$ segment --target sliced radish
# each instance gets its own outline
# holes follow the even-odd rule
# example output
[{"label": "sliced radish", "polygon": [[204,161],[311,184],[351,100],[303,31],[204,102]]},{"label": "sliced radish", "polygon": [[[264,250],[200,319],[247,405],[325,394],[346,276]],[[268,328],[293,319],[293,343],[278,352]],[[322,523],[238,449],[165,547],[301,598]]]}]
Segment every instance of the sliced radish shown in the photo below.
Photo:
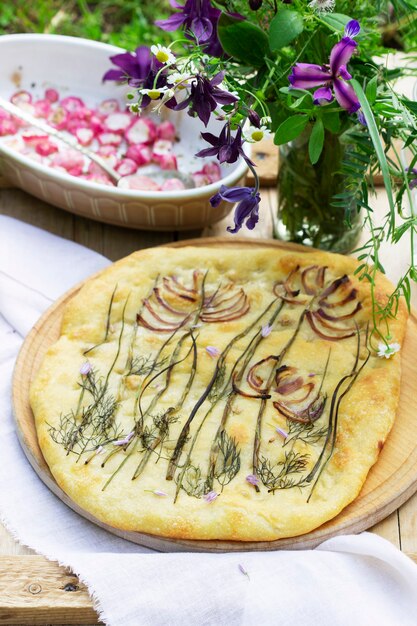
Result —
[{"label": "sliced radish", "polygon": [[211,181],[210,177],[202,173],[195,173],[191,175],[195,183],[196,187],[200,187],[211,184],[212,181]]},{"label": "sliced radish", "polygon": [[162,192],[163,191],[169,191],[182,190],[186,188],[184,182],[177,178],[171,178],[165,180],[161,187]]},{"label": "sliced radish", "polygon": [[176,128],[172,122],[168,121],[163,121],[157,128],[157,135],[158,139],[161,139],[171,141],[175,141],[176,135]]},{"label": "sliced radish", "polygon": [[105,122],[105,128],[110,131],[115,132],[119,132],[123,133],[131,124],[131,118],[129,114],[125,113],[113,113],[106,118],[104,124]]},{"label": "sliced radish", "polygon": [[120,109],[119,102],[115,99],[108,99],[101,102],[97,109],[97,110],[101,116],[102,115],[106,116],[119,111]]},{"label": "sliced radish", "polygon": [[48,117],[48,122],[58,130],[62,130],[66,128],[68,120],[68,113],[63,107],[59,106],[54,109]]},{"label": "sliced radish", "polygon": [[105,131],[104,123],[103,122],[97,115],[93,114],[89,121],[89,125],[90,127],[93,131],[95,135],[97,135]]},{"label": "sliced radish", "polygon": [[52,88],[50,88],[45,90],[45,92],[44,96],[50,103],[54,103],[58,101],[59,99],[59,94],[57,90]]},{"label": "sliced radish", "polygon": [[122,138],[121,136],[115,133],[107,132],[103,132],[105,133],[100,133],[97,138],[101,146],[102,145],[110,145],[117,146],[121,144]]},{"label": "sliced radish", "polygon": [[17,92],[16,92],[11,96],[10,100],[14,105],[19,107],[23,104],[31,104],[32,102],[32,96],[29,92],[22,90]]},{"label": "sliced radish", "polygon": [[25,143],[28,145],[36,146],[37,144],[46,140],[50,137],[46,134],[36,134],[33,132],[28,131],[21,134],[22,137]]},{"label": "sliced radish", "polygon": [[78,141],[81,145],[86,146],[90,144],[94,137],[94,133],[92,129],[88,128],[79,128],[75,131],[75,135]]},{"label": "sliced radish", "polygon": [[34,106],[34,113],[36,117],[44,118],[46,119],[50,113],[51,111],[51,104],[49,100],[45,99],[41,100],[35,101]]},{"label": "sliced radish", "polygon": [[58,147],[48,139],[47,140],[41,141],[37,143],[35,149],[38,154],[45,157],[58,151]]},{"label": "sliced radish", "polygon": [[149,178],[150,177],[134,174],[136,175],[127,176],[120,179],[118,183],[118,187],[124,189],[128,189],[148,191],[156,191],[160,190],[159,185]]},{"label": "sliced radish", "polygon": [[150,163],[152,159],[152,153],[151,148],[145,145],[138,144],[136,145],[131,145],[128,149],[126,153],[126,157],[135,161],[138,166],[146,165]]},{"label": "sliced radish", "polygon": [[126,140],[131,144],[149,144],[154,142],[156,137],[156,128],[155,124],[151,121],[147,119],[143,118],[139,118],[126,130],[125,135]]},{"label": "sliced radish", "polygon": [[13,135],[17,133],[18,129],[17,125],[11,120],[6,118],[2,118],[4,119],[0,119],[0,136]]},{"label": "sliced radish", "polygon": [[68,112],[73,112],[77,110],[77,109],[86,108],[84,103],[82,99],[78,97],[73,96],[69,96],[67,97],[62,99],[60,103],[61,106]]},{"label": "sliced radish", "polygon": [[216,182],[221,179],[221,170],[219,165],[215,162],[211,162],[204,165],[202,169],[202,173],[206,175],[210,178],[210,182]]},{"label": "sliced radish", "polygon": [[160,139],[155,142],[153,146],[153,156],[155,157],[159,157],[159,156],[171,154],[172,152],[173,145],[171,141]]},{"label": "sliced radish", "polygon": [[55,166],[59,166],[63,168],[68,171],[72,170],[72,171],[80,169],[82,172],[84,165],[84,157],[76,150],[70,148],[68,149],[63,149],[53,157],[52,162]]},{"label": "sliced radish", "polygon": [[96,174],[83,175],[80,177],[93,182],[104,185],[109,186],[114,186],[112,182],[106,175],[102,174],[94,173]]},{"label": "sliced radish", "polygon": [[134,174],[137,170],[138,166],[136,162],[133,160],[128,158],[124,158],[126,159],[123,159],[117,164],[116,169],[118,173],[122,176],[128,176]]},{"label": "sliced radish", "polygon": [[177,170],[178,166],[176,157],[172,154],[167,154],[157,155],[153,154],[154,159],[163,170]]}]

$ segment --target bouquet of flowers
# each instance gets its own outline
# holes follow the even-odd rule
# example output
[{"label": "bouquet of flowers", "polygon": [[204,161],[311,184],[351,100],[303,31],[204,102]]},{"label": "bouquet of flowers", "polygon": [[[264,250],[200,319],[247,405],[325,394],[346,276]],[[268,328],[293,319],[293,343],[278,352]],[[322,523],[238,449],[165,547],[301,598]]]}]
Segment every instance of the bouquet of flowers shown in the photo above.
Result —
[{"label": "bouquet of flowers", "polygon": [[[391,70],[386,61],[387,48],[400,46],[407,53],[417,49],[417,0],[377,0],[373,3],[359,0],[186,0],[184,5],[171,0],[172,14],[156,24],[164,30],[176,32],[171,44],[137,48],[135,52],[112,56],[114,68],[105,73],[104,80],[127,81],[132,89],[128,96],[130,109],[139,113],[151,105],[158,111],[164,106],[178,111],[186,109],[206,125],[214,117],[218,122],[218,133],[202,132],[207,147],[198,152],[199,157],[216,157],[220,163],[234,163],[239,157],[244,158],[256,179],[253,187],[223,187],[210,199],[213,207],[222,201],[236,204],[232,234],[244,227],[252,230],[258,222],[260,196],[256,165],[245,151],[245,144],[260,141],[267,132],[273,133],[275,144],[283,147],[279,180],[280,223],[276,226],[278,236],[338,251],[336,241],[341,227],[354,235],[366,223],[371,234],[360,255],[359,277],[370,281],[372,289],[376,270],[385,271],[379,260],[380,243],[388,238],[394,245],[407,236],[410,242],[410,267],[385,305],[375,303],[375,331],[386,344],[389,339],[388,320],[394,314],[401,294],[410,304],[410,280],[417,281],[417,269],[414,264],[414,241],[417,223],[413,210],[413,188],[417,186],[417,103],[395,91],[395,81],[402,76],[417,74],[416,65],[405,63]],[[368,198],[377,171],[382,175],[390,206],[382,224],[375,224]],[[387,333],[381,331],[381,320],[387,322]]]}]

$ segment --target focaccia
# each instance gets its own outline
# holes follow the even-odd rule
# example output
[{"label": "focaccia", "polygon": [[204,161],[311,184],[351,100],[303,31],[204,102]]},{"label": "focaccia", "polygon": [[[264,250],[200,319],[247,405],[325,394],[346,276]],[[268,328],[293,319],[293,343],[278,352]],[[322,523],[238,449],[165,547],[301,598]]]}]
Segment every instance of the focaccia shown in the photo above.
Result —
[{"label": "focaccia", "polygon": [[[267,248],[242,247],[155,249],[131,254],[86,283],[65,309],[60,339],[49,349],[30,392],[40,448],[59,486],[82,508],[110,526],[173,538],[237,540],[246,541],[271,540],[307,533],[338,514],[358,494],[394,422],[400,392],[400,352],[385,360],[376,354],[370,284],[355,277],[356,260],[322,252],[297,253]],[[400,302],[397,317],[389,322],[392,341],[402,344],[407,318],[406,307]],[[375,297],[383,304],[393,287],[381,274],[375,284]]]}]

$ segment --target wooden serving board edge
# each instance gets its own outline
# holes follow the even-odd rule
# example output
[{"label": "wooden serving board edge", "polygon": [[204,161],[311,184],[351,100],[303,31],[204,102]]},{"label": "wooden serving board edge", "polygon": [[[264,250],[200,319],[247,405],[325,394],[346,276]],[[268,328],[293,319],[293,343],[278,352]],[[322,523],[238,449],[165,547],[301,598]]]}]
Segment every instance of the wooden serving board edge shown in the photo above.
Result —
[{"label": "wooden serving board edge", "polygon": [[[36,441],[37,451],[33,440],[29,440],[20,420],[28,409],[28,397],[21,394],[20,389],[27,389],[29,380],[26,372],[27,358],[39,332],[81,287],[81,283],[62,296],[40,319],[26,338],[16,362],[13,385],[13,401],[17,433],[23,449],[30,463],[41,479],[60,499],[77,512],[99,526],[120,537],[156,550],[166,551],[224,552],[235,551],[293,549],[313,548],[325,540],[339,534],[360,532],[379,522],[405,502],[417,489],[417,445],[413,450],[413,458],[398,469],[395,480],[395,490],[381,502],[381,493],[368,497],[367,508],[352,521],[350,517],[351,511],[360,500],[361,496],[342,511],[339,515],[311,533],[297,537],[269,542],[243,542],[182,540],[163,538],[136,532],[122,531],[101,522],[82,509],[67,496],[56,483],[45,462]],[[168,245],[168,247],[201,246],[216,246],[273,247],[308,254],[312,250],[296,244],[285,244],[272,240],[231,239],[227,237],[187,240]],[[407,336],[413,336],[417,345],[417,320],[414,313],[410,318]],[[381,459],[385,453],[385,449],[381,454]],[[40,354],[37,348],[35,355]]]}]

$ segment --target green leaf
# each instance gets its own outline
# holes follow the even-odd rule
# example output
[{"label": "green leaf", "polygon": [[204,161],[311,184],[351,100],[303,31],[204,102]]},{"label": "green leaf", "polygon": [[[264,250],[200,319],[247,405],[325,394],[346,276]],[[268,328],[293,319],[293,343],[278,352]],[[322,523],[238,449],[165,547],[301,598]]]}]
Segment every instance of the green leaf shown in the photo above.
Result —
[{"label": "green leaf", "polygon": [[305,128],[309,120],[309,116],[304,114],[301,115],[291,116],[281,123],[277,130],[275,134],[274,141],[275,145],[281,145],[287,143],[291,141],[300,135]]},{"label": "green leaf", "polygon": [[310,136],[308,148],[309,152],[310,160],[313,165],[317,163],[321,154],[323,148],[324,142],[324,127],[323,122],[320,118],[316,120],[314,125]]},{"label": "green leaf", "polygon": [[260,67],[264,65],[266,56],[269,50],[267,34],[261,28],[247,21],[238,20],[222,13],[218,23],[218,36],[221,44],[225,52],[232,57],[240,61],[244,61],[246,65],[251,65],[255,67]]},{"label": "green leaf", "polygon": [[299,12],[287,9],[280,9],[270,23],[269,36],[269,44],[272,51],[278,50],[287,45],[297,37],[304,29],[304,25],[303,20]]},{"label": "green leaf", "polygon": [[369,103],[372,104],[375,102],[377,93],[377,76],[374,76],[368,83],[366,87],[365,93]]},{"label": "green leaf", "polygon": [[332,113],[324,113],[322,118],[325,129],[335,134],[339,132],[341,124],[339,113],[336,112]]},{"label": "green leaf", "polygon": [[368,130],[378,159],[388,199],[390,210],[390,222],[387,237],[391,234],[395,228],[395,206],[392,189],[391,180],[388,163],[375,120],[373,113],[362,87],[356,79],[351,79],[350,83],[352,86],[358,98],[367,123]]},{"label": "green leaf", "polygon": [[307,93],[293,102],[293,103],[289,105],[291,109],[299,110],[306,109],[304,110],[309,110],[313,108],[313,101],[311,93]]},{"label": "green leaf", "polygon": [[344,14],[334,13],[327,14],[321,15],[321,20],[330,26],[332,30],[339,33],[344,31],[346,25],[352,18]]}]

